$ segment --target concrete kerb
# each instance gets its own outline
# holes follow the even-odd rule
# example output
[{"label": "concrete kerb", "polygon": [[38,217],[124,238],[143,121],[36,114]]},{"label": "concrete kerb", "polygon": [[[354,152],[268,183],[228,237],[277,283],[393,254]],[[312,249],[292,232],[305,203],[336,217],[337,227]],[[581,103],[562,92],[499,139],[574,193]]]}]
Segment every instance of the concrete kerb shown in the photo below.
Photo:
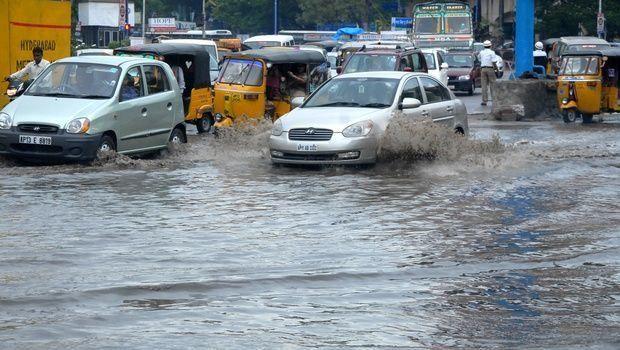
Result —
[{"label": "concrete kerb", "polygon": [[495,83],[491,116],[497,120],[517,121],[527,119],[532,120],[545,119],[554,114],[556,109],[555,92],[548,90],[548,84],[552,81],[531,79],[523,79],[519,80],[502,80]]}]

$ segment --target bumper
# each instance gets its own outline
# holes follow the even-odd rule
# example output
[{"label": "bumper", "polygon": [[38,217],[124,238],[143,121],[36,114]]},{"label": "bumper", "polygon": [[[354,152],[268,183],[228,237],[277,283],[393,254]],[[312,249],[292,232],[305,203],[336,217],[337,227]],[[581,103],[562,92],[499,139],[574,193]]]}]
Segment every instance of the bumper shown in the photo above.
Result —
[{"label": "bumper", "polygon": [[[59,160],[82,161],[94,159],[102,136],[101,134],[92,135],[84,134],[67,134],[62,130],[54,134],[37,134],[25,132],[20,132],[13,127],[9,130],[0,130],[0,155],[25,159],[46,159]],[[52,145],[35,145],[19,143],[19,135],[52,137]]]},{"label": "bumper", "polygon": [[330,141],[294,141],[288,139],[288,133],[284,132],[279,136],[270,136],[269,145],[271,159],[273,163],[282,164],[301,164],[305,165],[318,164],[324,165],[333,164],[372,164],[376,162],[376,155],[378,143],[375,137],[371,135],[364,137],[349,138],[345,137],[340,133],[334,133]]},{"label": "bumper", "polygon": [[470,89],[471,85],[471,80],[449,80],[448,85],[448,86],[454,90],[459,91],[466,91]]}]

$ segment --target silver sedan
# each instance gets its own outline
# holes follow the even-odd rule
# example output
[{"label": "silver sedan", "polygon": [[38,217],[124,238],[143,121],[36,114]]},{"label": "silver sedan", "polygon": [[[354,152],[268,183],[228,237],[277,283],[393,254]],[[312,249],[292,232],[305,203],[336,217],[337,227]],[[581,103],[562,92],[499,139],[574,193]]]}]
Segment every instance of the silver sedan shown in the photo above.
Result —
[{"label": "silver sedan", "polygon": [[337,76],[324,84],[299,107],[277,120],[274,124],[269,142],[272,163],[297,164],[361,164],[376,163],[378,146],[390,120],[397,112],[419,119],[432,118],[432,120],[462,133],[468,133],[467,113],[464,104],[456,98],[444,84],[425,73],[397,72],[365,72]]}]

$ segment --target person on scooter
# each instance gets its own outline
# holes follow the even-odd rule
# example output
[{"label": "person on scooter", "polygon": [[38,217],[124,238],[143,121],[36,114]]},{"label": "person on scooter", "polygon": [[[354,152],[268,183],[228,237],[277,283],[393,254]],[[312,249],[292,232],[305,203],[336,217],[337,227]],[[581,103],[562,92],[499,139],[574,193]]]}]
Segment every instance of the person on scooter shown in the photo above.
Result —
[{"label": "person on scooter", "polygon": [[29,80],[33,80],[49,66],[50,62],[44,59],[43,58],[43,50],[39,47],[35,47],[32,52],[33,52],[33,61],[28,63],[25,67],[17,72],[12,74],[4,79],[8,81],[16,79],[23,80],[26,75]]}]

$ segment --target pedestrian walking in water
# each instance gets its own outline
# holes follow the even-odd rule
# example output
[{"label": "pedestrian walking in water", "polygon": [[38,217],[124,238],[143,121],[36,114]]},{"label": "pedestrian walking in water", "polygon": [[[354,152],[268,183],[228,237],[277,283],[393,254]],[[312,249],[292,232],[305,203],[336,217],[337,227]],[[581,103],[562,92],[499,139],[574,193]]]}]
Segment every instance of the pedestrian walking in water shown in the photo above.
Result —
[{"label": "pedestrian walking in water", "polygon": [[488,40],[483,42],[484,48],[478,55],[479,60],[481,65],[481,74],[482,96],[482,100],[481,105],[486,106],[488,101],[488,90],[490,90],[491,96],[493,98],[493,93],[494,85],[496,80],[496,76],[495,72],[498,70],[497,63],[497,56],[495,52],[491,48],[492,43]]}]

